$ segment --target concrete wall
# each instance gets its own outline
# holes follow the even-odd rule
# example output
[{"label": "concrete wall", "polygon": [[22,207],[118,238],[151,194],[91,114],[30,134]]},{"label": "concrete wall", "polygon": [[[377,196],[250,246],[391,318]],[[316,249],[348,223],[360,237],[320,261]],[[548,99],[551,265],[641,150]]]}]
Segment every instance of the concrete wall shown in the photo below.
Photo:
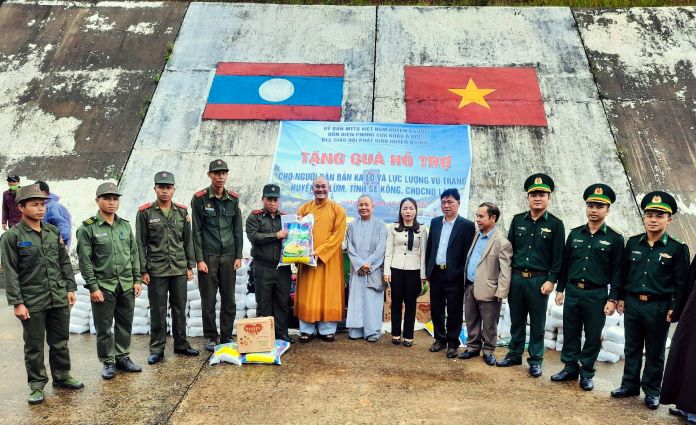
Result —
[{"label": "concrete wall", "polygon": [[375,121],[402,122],[405,118],[403,65],[524,67],[536,67],[548,120],[548,128],[528,127],[474,127],[472,131],[473,159],[470,202],[468,208],[470,218],[480,202],[489,201],[498,203],[503,213],[501,222],[505,228],[512,215],[527,208],[523,184],[527,176],[535,172],[545,172],[555,180],[556,186],[550,210],[565,222],[567,230],[586,222],[582,193],[589,184],[602,181],[612,186],[619,198],[608,221],[611,225],[624,232],[635,232],[640,225],[629,187],[597,92],[571,12],[566,8],[443,8],[379,7],[375,96]]},{"label": "concrete wall", "polygon": [[94,192],[97,185],[105,179],[118,180],[127,161],[140,126],[147,99],[151,97],[156,85],[154,77],[161,72],[168,43],[173,43],[187,5],[183,3],[151,4],[109,2],[100,4],[56,2],[4,2],[0,8],[0,154],[0,175],[3,179],[9,173],[21,175],[24,184],[40,179],[49,181],[53,192],[62,196],[62,202],[71,210],[76,225],[95,211]]},{"label": "concrete wall", "polygon": [[669,232],[688,243],[693,253],[696,248],[696,7],[619,10],[574,10],[591,66],[617,143],[624,159],[631,184],[638,203],[647,192],[654,190],[665,190],[675,195],[680,207]]},{"label": "concrete wall", "polygon": [[211,159],[223,158],[231,168],[227,186],[241,194],[241,207],[245,218],[252,208],[259,208],[263,184],[268,182],[278,133],[279,121],[202,121],[201,118],[217,63],[221,61],[307,63],[334,63],[345,64],[344,98],[342,119],[346,121],[371,121],[374,53],[375,7],[286,6],[253,4],[239,5],[194,3],[189,8],[181,28],[172,57],[167,65],[120,185],[126,193],[122,206],[125,216],[134,215],[138,204],[154,198],[152,178],[156,171],[167,170],[172,171],[177,179],[178,192],[174,197],[181,203],[189,204],[192,194],[210,183],[206,173]]}]

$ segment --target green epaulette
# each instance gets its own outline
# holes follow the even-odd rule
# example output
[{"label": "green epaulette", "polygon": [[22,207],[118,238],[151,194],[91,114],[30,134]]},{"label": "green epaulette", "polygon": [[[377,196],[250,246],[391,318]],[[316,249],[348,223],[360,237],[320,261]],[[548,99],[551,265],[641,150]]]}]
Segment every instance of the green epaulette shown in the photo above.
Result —
[{"label": "green epaulette", "polygon": [[91,225],[92,224],[97,220],[97,216],[95,215],[83,221],[83,224],[87,225]]}]

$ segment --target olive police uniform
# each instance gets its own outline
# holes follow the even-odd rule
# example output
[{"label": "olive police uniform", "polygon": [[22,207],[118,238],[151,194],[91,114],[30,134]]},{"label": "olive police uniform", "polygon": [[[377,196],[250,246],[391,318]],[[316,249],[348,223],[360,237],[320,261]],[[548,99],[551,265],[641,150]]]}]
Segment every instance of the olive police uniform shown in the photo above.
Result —
[{"label": "olive police uniform", "polygon": [[[235,291],[236,274],[234,267],[235,260],[242,258],[243,241],[241,212],[239,206],[239,195],[232,191],[225,190],[220,198],[216,198],[212,186],[195,193],[191,201],[194,253],[196,262],[204,261],[208,268],[208,273],[198,273],[199,287],[203,312],[203,326],[204,336],[209,339],[217,339],[216,316],[215,310],[217,293],[219,288],[221,300],[220,325],[220,342],[231,341],[236,312]],[[230,171],[223,160],[213,160],[209,166],[209,172],[220,171]]]},{"label": "olive police uniform", "polygon": [[[542,285],[547,281],[556,282],[561,269],[565,234],[563,222],[547,211],[534,221],[531,216],[531,211],[514,215],[509,229],[508,238],[513,247],[512,271],[511,284],[508,300],[511,317],[511,339],[505,361],[498,365],[520,364],[525,344],[527,314],[530,318],[530,332],[528,348],[529,357],[527,362],[531,365],[541,365],[543,360],[545,323],[548,297],[540,292]],[[554,181],[546,174],[534,174],[525,181],[524,188],[527,193],[539,191],[551,193],[554,188]]]},{"label": "olive police uniform", "polygon": [[[253,268],[258,317],[269,316],[274,316],[276,338],[288,338],[287,331],[291,285],[291,271],[289,266],[278,267],[282,250],[282,240],[277,238],[276,233],[282,229],[281,218],[282,212],[278,211],[274,216],[262,209],[258,209],[251,212],[247,218],[246,225],[247,236],[252,246],[251,253],[253,260]],[[271,183],[263,187],[263,196],[269,198],[280,198],[280,187]]]},{"label": "olive police uniform", "polygon": [[[131,334],[135,302],[134,297],[134,284],[139,283],[140,271],[137,244],[128,221],[116,215],[111,225],[98,213],[84,221],[77,231],[79,266],[87,288],[92,293],[101,290],[104,298],[103,302],[92,302],[92,310],[97,336],[97,352],[99,360],[106,365],[119,365],[128,358],[130,352]],[[114,183],[104,183],[97,188],[97,197],[104,195],[121,195]]]},{"label": "olive police uniform", "polygon": [[[604,308],[608,300],[615,301],[617,297],[617,287],[621,278],[621,263],[624,245],[623,236],[604,224],[593,234],[587,224],[571,229],[565,245],[562,271],[556,291],[566,293],[563,308],[563,331],[564,341],[560,360],[565,364],[564,371],[575,380],[579,375],[583,378],[592,378],[595,373],[594,365],[601,349],[601,335],[606,319]],[[588,203],[612,204],[616,198],[614,191],[607,185],[595,184],[588,187],[583,195],[583,199]],[[585,335],[585,342],[581,350],[581,341],[583,328]]]},{"label": "olive police uniform", "polygon": [[[167,328],[166,318],[168,297],[171,308],[172,332],[175,351],[187,350],[190,346],[186,338],[187,271],[195,266],[192,244],[190,218],[186,206],[172,202],[170,209],[162,209],[156,201],[146,203],[139,207],[136,219],[136,236],[142,273],[148,273],[151,278],[148,287],[148,296],[150,304],[150,354],[162,355],[165,349]],[[155,174],[154,181],[155,185],[175,185],[175,180],[173,174],[163,171]]]},{"label": "olive police uniform", "polygon": [[[0,248],[5,279],[7,300],[9,304],[15,306],[23,304],[29,311],[30,317],[22,321],[24,345],[24,356],[28,383],[31,390],[42,390],[48,381],[44,360],[44,342],[49,345],[49,361],[54,386],[64,386],[60,384],[71,379],[81,387],[81,383],[71,378],[69,373],[71,365],[68,345],[70,312],[68,302],[68,292],[75,292],[77,288],[68,254],[60,238],[60,234],[57,228],[51,224],[41,223],[41,230],[37,232],[22,220],[18,224],[8,229],[0,240]],[[21,187],[17,195],[18,202],[36,198],[47,199],[36,185]],[[42,393],[40,398],[31,403],[44,401]]]},{"label": "olive police uniform", "polygon": [[[656,408],[659,404],[657,398],[660,394],[665,355],[666,340],[670,324],[666,319],[668,312],[676,307],[681,289],[686,282],[689,268],[689,251],[687,245],[671,237],[666,233],[651,246],[648,242],[647,233],[636,235],[628,239],[623,260],[623,278],[618,293],[618,299],[625,301],[624,327],[625,331],[625,363],[621,387],[626,394],[611,394],[615,396],[637,395],[641,386],[645,394],[647,407]],[[677,213],[677,204],[672,196],[664,192],[650,192],[642,199],[641,206],[642,211],[659,211],[673,214]],[[645,363],[641,377],[643,350],[645,350]],[[655,399],[655,403],[650,403],[649,397]]]}]

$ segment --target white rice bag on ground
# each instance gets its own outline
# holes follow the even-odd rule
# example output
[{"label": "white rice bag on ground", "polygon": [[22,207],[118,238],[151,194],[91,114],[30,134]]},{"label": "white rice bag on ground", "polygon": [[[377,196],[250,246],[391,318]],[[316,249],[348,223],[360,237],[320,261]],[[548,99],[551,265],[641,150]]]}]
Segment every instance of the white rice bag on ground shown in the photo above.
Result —
[{"label": "white rice bag on ground", "polygon": [[545,337],[544,342],[544,346],[545,348],[555,350],[556,348],[556,341],[551,339],[546,339]]},{"label": "white rice bag on ground", "polygon": [[602,349],[610,353],[612,353],[621,356],[624,352],[624,344],[620,344],[609,340],[604,340],[601,344]]},{"label": "white rice bag on ground", "polygon": [[620,357],[620,356],[614,353],[611,353],[604,350],[600,350],[597,360],[601,362],[608,362],[615,363],[619,361]]},{"label": "white rice bag on ground", "polygon": [[188,290],[187,293],[187,300],[191,301],[192,300],[196,300],[200,299],[200,293],[198,289],[193,289],[195,290]]},{"label": "white rice bag on ground", "polygon": [[565,343],[564,342],[564,335],[562,334],[558,334],[556,338],[556,341],[561,344]]},{"label": "white rice bag on ground", "polygon": [[256,309],[248,309],[247,308],[246,313],[247,318],[256,318],[257,316],[257,314]]},{"label": "white rice bag on ground", "polygon": [[193,327],[188,327],[187,330],[187,336],[194,337],[201,337],[204,335],[203,328],[202,326],[195,326]]},{"label": "white rice bag on ground", "polygon": [[189,317],[202,317],[202,309],[191,309],[189,312]]},{"label": "white rice bag on ground", "polygon": [[137,335],[145,335],[149,333],[149,325],[145,326],[133,326],[132,330],[132,334]]},{"label": "white rice bag on ground", "polygon": [[550,319],[548,318],[547,317],[547,322],[552,328],[560,330],[563,328],[563,320],[561,319],[551,317]]},{"label": "white rice bag on ground", "polygon": [[245,305],[247,309],[256,309],[257,305],[255,293],[250,293],[246,295],[245,301]]},{"label": "white rice bag on ground", "polygon": [[560,343],[557,339],[555,347],[556,351],[562,351],[563,345],[561,341]]},{"label": "white rice bag on ground", "polygon": [[191,300],[188,305],[189,305],[189,309],[193,310],[194,309],[201,309],[202,303],[200,299],[195,299],[197,300]]},{"label": "white rice bag on ground", "polygon": [[69,321],[70,326],[71,325],[82,326],[89,326],[90,322],[90,320],[89,316],[87,317],[71,317]]},{"label": "white rice bag on ground", "polygon": [[187,325],[190,327],[202,327],[202,317],[189,317],[187,321]]},{"label": "white rice bag on ground", "polygon": [[236,310],[235,319],[240,319],[244,318],[246,314],[246,310],[242,309],[238,309]]},{"label": "white rice bag on ground", "polygon": [[149,317],[141,317],[135,316],[133,319],[133,327],[140,326],[149,326],[150,322]]},{"label": "white rice bag on ground", "polygon": [[610,341],[621,344],[625,344],[625,333],[624,328],[617,326],[606,326],[602,331],[602,339]]},{"label": "white rice bag on ground", "polygon": [[194,279],[195,280],[187,281],[187,291],[198,290],[198,285],[196,280]]},{"label": "white rice bag on ground", "polygon": [[549,331],[545,331],[544,337],[545,339],[554,340],[556,339],[556,333],[554,332]]},{"label": "white rice bag on ground", "polygon": [[71,320],[73,317],[80,318],[85,318],[89,319],[91,313],[91,308],[85,308],[87,307],[83,304],[78,304],[76,303],[70,312]]},{"label": "white rice bag on ground", "polygon": [[69,328],[69,332],[75,334],[79,334],[87,332],[91,329],[90,328],[89,324],[85,325],[79,325],[71,323],[70,322]]},{"label": "white rice bag on ground", "polygon": [[144,294],[140,296],[135,298],[135,307],[137,308],[146,309],[150,307],[149,300]]},{"label": "white rice bag on ground", "polygon": [[552,317],[549,315],[546,316],[545,327],[545,331],[555,332],[557,328],[553,326],[554,323]]},{"label": "white rice bag on ground", "polygon": [[564,307],[555,305],[555,301],[551,309],[551,317],[557,319],[561,319],[562,321],[563,315],[563,308]]},{"label": "white rice bag on ground", "polygon": [[134,310],[134,317],[149,317],[149,308],[144,308],[136,307]]}]

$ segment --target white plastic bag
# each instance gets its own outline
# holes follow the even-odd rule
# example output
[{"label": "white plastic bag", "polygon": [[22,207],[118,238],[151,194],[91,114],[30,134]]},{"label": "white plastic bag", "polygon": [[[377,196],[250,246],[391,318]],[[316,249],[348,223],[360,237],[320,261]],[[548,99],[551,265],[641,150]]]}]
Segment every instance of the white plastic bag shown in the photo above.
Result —
[{"label": "white plastic bag", "polygon": [[279,266],[287,265],[295,263],[306,264],[313,266],[317,265],[316,258],[310,254],[314,251],[313,236],[312,232],[314,223],[314,218],[312,214],[307,215],[298,220],[294,214],[281,215],[282,228],[288,231],[288,235],[283,241],[280,261]]}]

